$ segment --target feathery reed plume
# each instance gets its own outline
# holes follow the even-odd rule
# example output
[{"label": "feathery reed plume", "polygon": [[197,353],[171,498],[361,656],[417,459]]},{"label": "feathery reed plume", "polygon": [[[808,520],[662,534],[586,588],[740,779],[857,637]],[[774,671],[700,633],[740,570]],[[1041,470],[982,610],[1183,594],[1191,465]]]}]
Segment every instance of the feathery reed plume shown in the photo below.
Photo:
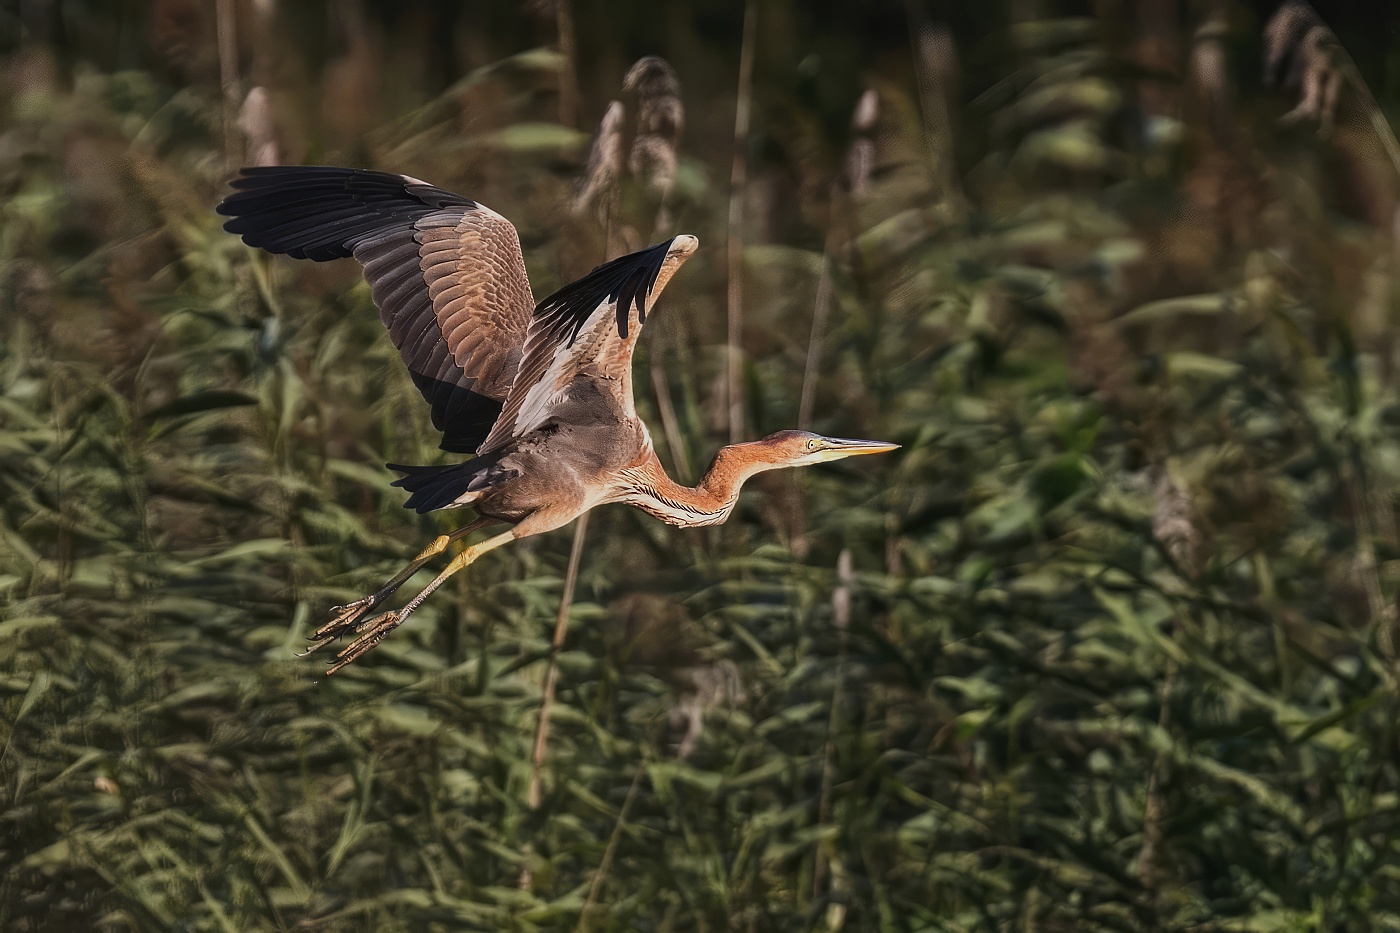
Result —
[{"label": "feathery reed plume", "polygon": [[263,87],[259,86],[250,90],[239,112],[238,126],[247,140],[246,164],[256,166],[267,166],[280,164],[280,155],[269,95]]},{"label": "feathery reed plume", "polygon": [[1176,565],[1177,569],[1189,579],[1198,579],[1206,550],[1206,542],[1199,528],[1198,516],[1189,490],[1173,476],[1167,467],[1160,466],[1154,469],[1153,493],[1155,504],[1152,522],[1153,534]]},{"label": "feathery reed plume", "polygon": [[[652,241],[662,238],[673,226],[670,210],[670,199],[676,176],[679,144],[684,124],[684,109],[679,78],[670,64],[658,56],[646,56],[634,63],[624,78],[623,90],[634,96],[636,113],[635,132],[628,160],[628,168],[647,194],[647,206],[654,212]],[[690,474],[689,460],[662,364],[665,349],[658,341],[649,355],[649,367],[660,418],[674,464],[681,473]],[[675,325],[663,323],[663,333]]]},{"label": "feathery reed plume", "polygon": [[1218,8],[1213,10],[1194,32],[1190,49],[1187,68],[1187,83],[1189,92],[1199,108],[1212,136],[1220,143],[1227,143],[1233,135],[1233,96],[1227,69],[1227,54],[1225,44],[1229,31],[1225,12]]},{"label": "feathery reed plume", "polygon": [[[621,199],[621,187],[625,174],[639,182],[648,195],[653,215],[651,240],[660,239],[672,227],[668,200],[675,180],[679,140],[684,120],[679,78],[672,67],[662,57],[648,56],[636,61],[624,78],[623,89],[633,99],[634,130],[630,152],[626,142],[627,107],[620,101],[611,101],[593,142],[585,172],[572,205],[574,216],[581,217],[592,209],[604,231],[608,256],[626,252],[620,235],[615,243],[613,237]],[[688,459],[662,366],[660,341],[649,356],[649,368],[659,414],[676,468],[683,474],[690,473]]]},{"label": "feathery reed plume", "polygon": [[574,215],[580,216],[590,210],[595,211],[599,224],[605,229],[609,228],[615,215],[619,188],[623,170],[623,128],[625,113],[623,103],[613,100],[609,105],[600,123],[598,132],[593,142],[583,178],[572,206]]},{"label": "feathery reed plume", "polygon": [[742,701],[745,695],[741,672],[732,660],[722,659],[714,663],[693,667],[684,673],[691,679],[691,688],[681,692],[678,701],[669,712],[669,720],[673,728],[686,726],[677,750],[677,758],[687,759],[693,751],[702,732],[704,715],[721,706],[732,706]]},{"label": "feathery reed plume", "polygon": [[[1269,85],[1298,86],[1306,64],[1297,53],[1306,35],[1318,27],[1326,28],[1311,7],[1303,2],[1289,2],[1280,6],[1264,27],[1263,35],[1265,56],[1264,67],[1264,82]],[[1289,63],[1288,74],[1283,74],[1285,61]]]},{"label": "feathery reed plume", "polygon": [[744,421],[744,404],[742,390],[742,339],[743,317],[742,304],[743,208],[747,171],[747,153],[752,92],[752,79],[757,22],[757,0],[747,0],[741,44],[735,115],[734,149],[731,171],[726,252],[727,262],[727,343],[726,394],[730,443],[737,443],[742,439]]},{"label": "feathery reed plume", "polygon": [[910,1],[909,14],[916,44],[914,59],[918,88],[918,96],[924,131],[924,141],[933,177],[940,195],[961,201],[961,190],[957,179],[953,143],[953,120],[950,102],[955,96],[959,70],[959,58],[952,34],[944,24],[929,22],[925,12]]},{"label": "feathery reed plume", "polygon": [[[1343,86],[1349,86],[1371,127],[1382,145],[1394,171],[1400,175],[1400,144],[1378,103],[1349,56],[1331,31],[1309,5],[1300,0],[1283,5],[1265,26],[1265,83],[1300,87],[1300,102],[1280,120],[1286,123],[1315,120],[1323,137],[1330,135],[1335,121]],[[1287,75],[1281,74],[1287,62]]]},{"label": "feathery reed plume", "polygon": [[879,94],[872,88],[868,88],[859,99],[852,117],[853,138],[850,144],[845,165],[845,174],[848,190],[851,196],[858,199],[868,191],[875,160],[874,131],[879,113]]},{"label": "feathery reed plume", "polygon": [[[1339,95],[1343,82],[1340,45],[1331,31],[1306,3],[1288,3],[1281,7],[1266,25],[1264,32],[1265,54],[1265,78],[1268,83],[1282,82],[1285,87],[1299,87],[1301,96],[1296,106],[1282,118],[1282,122],[1317,121],[1321,134],[1328,135],[1334,123]],[[1285,61],[1289,64],[1286,75],[1281,74]]]},{"label": "feathery reed plume", "polygon": [[678,161],[678,147],[684,123],[684,108],[680,96],[680,83],[676,72],[666,60],[657,56],[646,56],[635,63],[624,78],[623,89],[636,95],[636,129],[628,159],[628,167],[634,178],[640,181],[656,207],[655,232],[669,227],[668,200],[675,181]]}]

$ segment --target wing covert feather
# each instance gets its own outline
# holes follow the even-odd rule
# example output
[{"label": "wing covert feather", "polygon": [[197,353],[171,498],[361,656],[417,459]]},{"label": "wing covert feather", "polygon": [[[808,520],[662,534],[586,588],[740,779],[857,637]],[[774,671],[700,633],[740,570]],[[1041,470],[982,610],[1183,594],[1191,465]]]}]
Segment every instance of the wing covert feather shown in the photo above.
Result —
[{"label": "wing covert feather", "polygon": [[443,433],[442,448],[453,452],[474,453],[497,420],[518,367],[534,305],[516,230],[508,220],[480,204],[407,176],[344,168],[299,166],[244,169],[232,186],[237,190],[219,205],[219,212],[232,217],[224,226],[254,247],[320,261],[353,256],[362,266],[380,314],[413,379],[432,409],[433,424]]},{"label": "wing covert feather", "polygon": [[694,236],[681,236],[604,264],[586,276],[556,292],[538,303],[526,334],[519,369],[500,417],[479,450],[483,453],[497,449],[544,424],[569,399],[605,398],[612,416],[633,413],[631,358],[642,327],[658,296],[678,267],[699,245]]}]

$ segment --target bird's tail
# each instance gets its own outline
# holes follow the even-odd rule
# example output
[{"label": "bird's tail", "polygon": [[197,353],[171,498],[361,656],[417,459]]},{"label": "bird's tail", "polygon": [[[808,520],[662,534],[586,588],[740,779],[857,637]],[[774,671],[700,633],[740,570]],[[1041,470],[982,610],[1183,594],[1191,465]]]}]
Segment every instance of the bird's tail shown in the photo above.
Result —
[{"label": "bird's tail", "polygon": [[497,482],[515,475],[515,471],[500,467],[501,454],[493,454],[460,463],[437,466],[418,466],[387,464],[387,468],[406,474],[391,484],[411,492],[403,507],[423,513],[438,509],[470,505],[479,495]]}]

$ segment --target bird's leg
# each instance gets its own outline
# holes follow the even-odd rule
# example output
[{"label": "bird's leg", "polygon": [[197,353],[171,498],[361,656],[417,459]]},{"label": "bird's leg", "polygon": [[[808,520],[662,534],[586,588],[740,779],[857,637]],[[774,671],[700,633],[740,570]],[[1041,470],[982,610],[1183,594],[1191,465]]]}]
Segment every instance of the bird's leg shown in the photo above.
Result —
[{"label": "bird's leg", "polygon": [[341,651],[326,674],[333,674],[376,646],[391,631],[399,625],[451,576],[469,565],[482,555],[519,537],[518,529],[513,529],[466,548],[452,560],[448,566],[401,609],[387,612],[374,616],[360,624],[357,629],[358,637]]},{"label": "bird's leg", "polygon": [[353,629],[367,612],[384,602],[426,563],[449,547],[451,543],[464,537],[496,520],[485,517],[481,517],[447,534],[440,535],[380,589],[374,593],[346,605],[333,607],[331,620],[318,629],[312,637],[312,642],[301,655],[308,655]]}]

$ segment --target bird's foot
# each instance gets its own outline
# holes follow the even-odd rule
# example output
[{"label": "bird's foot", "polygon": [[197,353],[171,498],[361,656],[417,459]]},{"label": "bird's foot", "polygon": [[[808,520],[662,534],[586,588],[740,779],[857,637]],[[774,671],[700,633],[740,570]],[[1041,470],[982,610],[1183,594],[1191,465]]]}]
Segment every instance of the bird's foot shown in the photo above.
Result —
[{"label": "bird's foot", "polygon": [[400,625],[408,616],[410,610],[392,610],[372,617],[361,623],[356,629],[358,637],[339,652],[335,661],[327,671],[327,675],[334,674],[378,645],[392,630]]},{"label": "bird's foot", "polygon": [[332,618],[315,632],[308,647],[299,656],[304,657],[357,628],[366,613],[381,603],[386,595],[381,593],[375,593],[345,605],[331,608]]}]

